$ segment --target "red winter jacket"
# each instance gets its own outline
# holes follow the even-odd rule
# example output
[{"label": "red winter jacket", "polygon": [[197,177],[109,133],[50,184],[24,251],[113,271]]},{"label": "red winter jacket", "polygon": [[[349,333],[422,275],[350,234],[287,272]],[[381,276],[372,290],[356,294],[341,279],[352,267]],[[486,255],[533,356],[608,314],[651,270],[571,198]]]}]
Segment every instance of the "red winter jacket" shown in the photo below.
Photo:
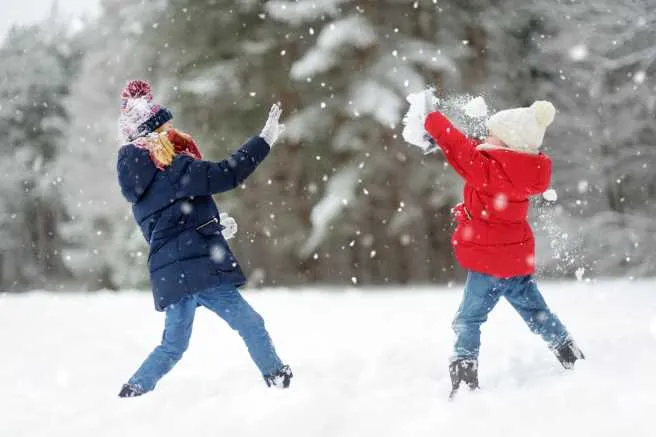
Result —
[{"label": "red winter jacket", "polygon": [[464,202],[456,206],[453,211],[457,224],[452,243],[457,260],[466,269],[503,278],[533,274],[535,270],[535,248],[534,237],[528,222],[528,197],[544,192],[549,187],[551,172],[551,159],[542,153],[534,155],[503,148],[476,148],[481,143],[463,135],[442,113],[432,112],[426,119],[425,128],[443,151],[446,158],[453,168],[465,179]]}]

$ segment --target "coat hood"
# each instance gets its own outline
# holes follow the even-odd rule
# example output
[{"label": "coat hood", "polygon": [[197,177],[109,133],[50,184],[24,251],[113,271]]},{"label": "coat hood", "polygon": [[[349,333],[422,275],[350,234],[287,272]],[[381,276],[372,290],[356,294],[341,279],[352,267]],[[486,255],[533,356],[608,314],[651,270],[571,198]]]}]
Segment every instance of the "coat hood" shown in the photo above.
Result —
[{"label": "coat hood", "polygon": [[529,196],[536,195],[542,193],[549,187],[551,176],[551,159],[546,155],[542,153],[537,154],[525,153],[502,147],[496,147],[483,144],[477,147],[478,150],[484,153],[499,164],[510,185],[511,185],[518,195]]},{"label": "coat hood", "polygon": [[124,146],[119,150],[117,166],[119,182],[123,196],[132,204],[136,203],[144,194],[148,189],[152,183],[158,171],[150,158],[148,151],[129,144]]}]

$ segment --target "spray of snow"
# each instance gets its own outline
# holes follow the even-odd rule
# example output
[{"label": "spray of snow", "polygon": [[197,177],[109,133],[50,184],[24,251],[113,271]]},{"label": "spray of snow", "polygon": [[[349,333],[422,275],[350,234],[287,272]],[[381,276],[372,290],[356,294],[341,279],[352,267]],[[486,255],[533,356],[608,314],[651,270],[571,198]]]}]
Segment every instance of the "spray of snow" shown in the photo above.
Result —
[{"label": "spray of snow", "polygon": [[485,119],[490,111],[486,102],[482,96],[473,97],[469,95],[456,95],[437,98],[434,94],[434,89],[430,88],[408,95],[406,100],[411,104],[403,119],[404,128],[402,134],[405,141],[420,148],[425,152],[431,152],[435,147],[427,140],[423,122],[430,111],[438,110],[450,119],[454,124],[468,136],[478,138],[483,137],[488,133],[484,123]]},{"label": "spray of snow", "polygon": [[463,110],[468,117],[473,118],[477,118],[486,117],[488,114],[488,108],[483,96],[479,96],[472,99],[467,103],[463,106]]},{"label": "spray of snow", "polygon": [[489,106],[482,96],[471,96],[469,94],[443,96],[439,100],[439,110],[459,129],[466,135],[473,138],[483,138],[487,136],[488,131],[485,122],[489,113],[493,113],[494,109]]},{"label": "spray of snow", "polygon": [[582,281],[585,273],[585,268],[583,267],[578,267],[575,272],[575,276],[578,281]]},{"label": "spray of snow", "polygon": [[[547,194],[548,199],[543,196],[544,200],[536,202],[537,222],[536,231],[543,234],[543,236],[537,236],[536,241],[542,248],[541,252],[539,269],[543,274],[546,270],[555,271],[562,275],[572,274],[581,281],[586,270],[581,266],[584,262],[581,254],[582,236],[577,233],[572,236],[560,225],[564,222],[561,217],[566,212],[562,206],[555,203],[557,198],[553,189],[553,195]],[[544,252],[548,252],[550,256],[543,258]]]}]

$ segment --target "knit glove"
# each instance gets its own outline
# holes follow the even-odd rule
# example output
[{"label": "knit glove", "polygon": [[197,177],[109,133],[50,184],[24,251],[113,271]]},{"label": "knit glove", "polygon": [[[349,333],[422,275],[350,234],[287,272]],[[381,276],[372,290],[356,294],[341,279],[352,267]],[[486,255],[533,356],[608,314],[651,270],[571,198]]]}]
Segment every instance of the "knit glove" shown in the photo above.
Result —
[{"label": "knit glove", "polygon": [[268,118],[262,131],[260,137],[265,140],[271,148],[277,140],[279,136],[283,133],[285,129],[284,125],[279,123],[279,120],[282,113],[280,106],[276,103],[271,107]]},{"label": "knit glove", "polygon": [[225,213],[221,213],[219,219],[220,223],[224,226],[222,233],[223,237],[227,240],[232,239],[238,231],[238,226],[236,220],[232,217]]}]

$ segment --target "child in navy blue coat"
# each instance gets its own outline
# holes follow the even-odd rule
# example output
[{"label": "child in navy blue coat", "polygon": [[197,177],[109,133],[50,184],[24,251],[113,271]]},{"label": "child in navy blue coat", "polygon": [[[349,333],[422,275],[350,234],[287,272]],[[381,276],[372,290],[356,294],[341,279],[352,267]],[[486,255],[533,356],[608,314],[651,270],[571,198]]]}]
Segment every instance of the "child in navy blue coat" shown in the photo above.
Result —
[{"label": "child in navy blue coat", "polygon": [[155,308],[166,313],[165,329],[162,340],[118,394],[122,397],[134,397],[153,390],[157,382],[180,360],[189,343],[196,308],[203,305],[225,320],[243,339],[253,360],[262,374],[267,385],[287,388],[293,375],[289,367],[283,364],[277,355],[262,318],[242,297],[237,288],[246,283],[246,279],[223,234],[225,229],[211,195],[237,188],[266,157],[284,127],[279,124],[280,108],[274,104],[260,136],[252,137],[226,160],[218,162],[204,161],[192,137],[173,128],[171,123],[172,115],[166,108],[153,103],[150,85],[143,81],[130,81],[122,92],[119,125],[125,144],[119,151],[117,169],[121,192],[132,205],[133,215],[150,247],[148,262]]}]

